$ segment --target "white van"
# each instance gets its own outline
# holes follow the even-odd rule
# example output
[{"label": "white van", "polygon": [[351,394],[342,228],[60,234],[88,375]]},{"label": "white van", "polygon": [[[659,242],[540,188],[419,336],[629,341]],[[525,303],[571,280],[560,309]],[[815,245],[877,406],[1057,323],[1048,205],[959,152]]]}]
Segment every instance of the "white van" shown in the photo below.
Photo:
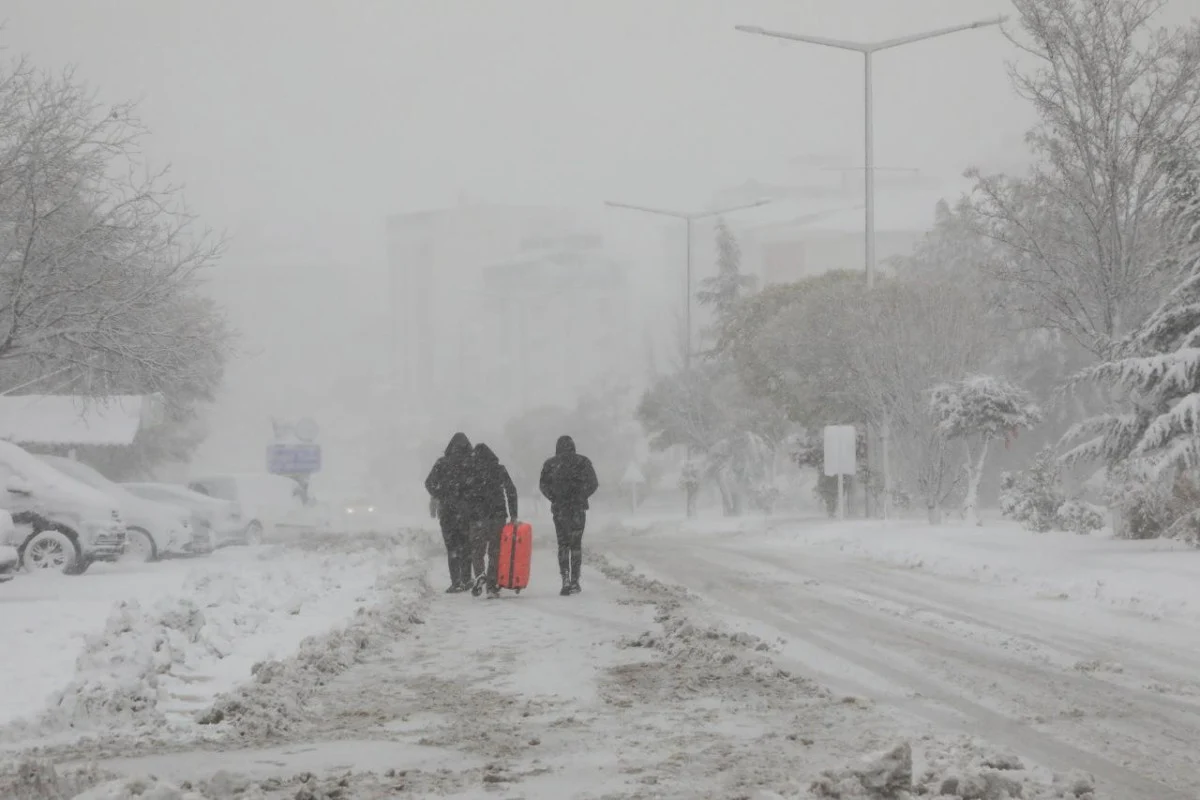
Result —
[{"label": "white van", "polygon": [[246,540],[251,543],[261,542],[265,537],[278,537],[290,532],[313,531],[322,528],[313,511],[305,505],[301,485],[289,477],[265,473],[247,473],[243,474],[221,474],[191,478],[187,488],[195,492],[233,503],[241,518],[246,521]]},{"label": "white van", "polygon": [[56,456],[40,456],[42,460],[52,467],[117,500],[126,527],[125,559],[148,562],[171,556],[211,554],[213,548],[212,535],[208,529],[192,525],[191,512],[182,507],[139,497],[87,465],[70,459]]},{"label": "white van", "polygon": [[11,513],[15,528],[1,544],[17,547],[22,565],[28,570],[51,569],[68,574],[81,574],[95,561],[115,561],[122,555],[125,542],[125,529],[116,500],[55,469],[16,445],[0,440],[0,506]]}]

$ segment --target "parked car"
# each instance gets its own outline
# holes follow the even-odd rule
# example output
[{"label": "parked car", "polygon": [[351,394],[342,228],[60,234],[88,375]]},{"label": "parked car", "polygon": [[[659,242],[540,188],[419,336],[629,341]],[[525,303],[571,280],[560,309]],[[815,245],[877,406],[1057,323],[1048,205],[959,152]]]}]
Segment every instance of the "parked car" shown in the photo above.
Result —
[{"label": "parked car", "polygon": [[125,552],[126,559],[144,562],[155,561],[162,557],[207,554],[213,550],[212,537],[207,528],[194,528],[191,523],[191,513],[183,507],[147,500],[132,493],[107,478],[90,466],[70,459],[54,456],[41,456],[42,460],[50,466],[114,499],[118,504],[127,526]]},{"label": "parked car", "polygon": [[[0,584],[12,579],[19,568],[20,557],[16,548],[7,544],[0,544]],[[8,511],[0,509],[0,542],[11,541],[15,532],[15,526],[11,516]]]},{"label": "parked car", "polygon": [[207,496],[176,484],[137,482],[120,484],[128,491],[147,500],[174,504],[187,509],[192,513],[193,526],[200,525],[208,528],[212,533],[215,547],[222,547],[234,544],[258,544],[260,537],[251,542],[247,534],[247,526],[236,506],[231,502]]},{"label": "parked car", "polygon": [[289,532],[320,530],[325,527],[317,514],[305,504],[300,484],[285,476],[262,473],[222,474],[199,477],[190,480],[187,488],[204,495],[233,503],[246,523],[247,540],[261,541],[266,538],[285,535]]},{"label": "parked car", "polygon": [[0,441],[0,506],[10,513],[15,528],[0,545],[9,545],[17,548],[21,564],[27,570],[52,569],[68,574],[81,574],[95,561],[115,561],[122,555],[125,543],[125,527],[118,504],[114,499],[55,469],[18,446],[6,441]]}]

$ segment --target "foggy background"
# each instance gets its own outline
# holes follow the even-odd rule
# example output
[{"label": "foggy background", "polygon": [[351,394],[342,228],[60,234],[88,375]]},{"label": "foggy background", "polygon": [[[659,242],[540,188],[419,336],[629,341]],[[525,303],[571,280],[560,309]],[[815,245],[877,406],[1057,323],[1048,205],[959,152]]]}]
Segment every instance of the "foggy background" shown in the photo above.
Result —
[{"label": "foggy background", "polygon": [[[683,223],[604,207],[605,199],[690,211],[777,195],[777,203],[728,217],[747,252],[745,270],[769,279],[771,241],[832,240],[821,266],[861,266],[862,58],[857,54],[739,34],[731,26],[748,24],[838,38],[880,39],[1009,12],[1004,0],[578,0],[393,0],[342,2],[163,0],[5,0],[0,6],[3,46],[49,69],[71,66],[108,101],[140,97],[152,164],[170,163],[200,221],[233,237],[211,285],[242,337],[192,467],[197,471],[260,470],[272,418],[313,417],[322,427],[326,483],[354,483],[372,472],[400,482],[413,478],[388,452],[422,448],[418,433],[442,444],[455,427],[497,432],[516,408],[570,399],[598,379],[643,386],[654,363],[669,358],[683,299]],[[1017,53],[998,31],[983,29],[884,52],[875,58],[876,162],[881,170],[877,217],[881,260],[932,223],[934,200],[959,194],[965,167],[1018,171],[1033,112],[1010,88],[1004,63]],[[574,253],[604,284],[596,291],[525,270],[539,252]],[[712,220],[696,225],[694,285],[712,272]],[[1159,22],[1181,22],[1195,5],[1178,0]],[[783,222],[812,215],[803,236]],[[410,273],[415,260],[432,265],[422,277]]]}]

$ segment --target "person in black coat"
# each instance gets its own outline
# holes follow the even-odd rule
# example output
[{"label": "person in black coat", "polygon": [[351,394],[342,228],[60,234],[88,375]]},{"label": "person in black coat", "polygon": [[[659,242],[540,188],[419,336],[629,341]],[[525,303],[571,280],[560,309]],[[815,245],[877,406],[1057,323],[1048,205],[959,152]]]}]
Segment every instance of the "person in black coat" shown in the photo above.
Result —
[{"label": "person in black coat", "polygon": [[470,588],[471,578],[470,549],[470,526],[472,518],[468,495],[468,482],[472,458],[472,446],[466,435],[459,431],[453,435],[442,456],[435,463],[425,482],[425,486],[431,497],[431,511],[438,517],[446,548],[451,583],[445,592],[454,593],[465,591]]},{"label": "person in black coat", "polygon": [[563,435],[557,441],[556,454],[544,463],[539,482],[541,492],[550,501],[558,547],[558,559],[563,586],[560,594],[567,595],[580,592],[580,576],[582,553],[582,541],[590,498],[598,490],[598,480],[590,459],[577,453],[573,438]]},{"label": "person in black coat", "polygon": [[489,599],[499,597],[498,576],[498,559],[501,532],[506,522],[516,520],[518,513],[518,497],[516,487],[509,474],[496,455],[486,444],[480,443],[475,446],[469,480],[468,495],[472,513],[472,566],[475,576],[472,594],[478,596],[482,593],[485,581]]}]

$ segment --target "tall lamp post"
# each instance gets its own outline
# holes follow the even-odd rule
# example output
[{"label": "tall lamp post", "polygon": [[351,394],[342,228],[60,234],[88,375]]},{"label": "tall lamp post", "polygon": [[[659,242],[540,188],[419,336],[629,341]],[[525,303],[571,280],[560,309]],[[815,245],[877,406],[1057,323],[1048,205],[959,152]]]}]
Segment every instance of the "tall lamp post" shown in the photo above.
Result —
[{"label": "tall lamp post", "polygon": [[[874,287],[876,267],[874,131],[873,88],[873,57],[875,53],[913,43],[968,30],[1002,24],[1008,17],[999,17],[933,30],[876,42],[862,42],[827,38],[765,29],[757,26],[735,26],[736,30],[750,34],[858,52],[864,56],[864,99],[865,265],[868,290]],[[885,519],[889,516],[890,474],[887,454],[888,433],[886,421],[882,435],[883,442],[882,467],[884,482],[884,502],[883,515]],[[875,448],[868,446],[868,464]]]},{"label": "tall lamp post", "polygon": [[739,32],[859,52],[864,56],[864,70],[865,130],[864,137],[865,159],[865,228],[866,274],[868,288],[873,287],[876,268],[875,237],[874,125],[872,65],[874,53],[913,43],[954,33],[1003,23],[1008,17],[1000,17],[949,27],[876,42],[861,42],[826,38],[786,32],[768,30],[755,26],[734,26]]},{"label": "tall lamp post", "polygon": [[685,370],[690,370],[692,351],[692,325],[691,321],[692,301],[692,234],[693,222],[708,218],[720,216],[737,211],[763,206],[773,202],[769,199],[763,199],[756,202],[697,212],[687,212],[654,208],[606,200],[606,206],[685,220],[686,224],[686,297],[685,313],[686,337],[684,359],[685,357]]},{"label": "tall lamp post", "polygon": [[[764,199],[755,202],[696,212],[686,212],[648,207],[606,200],[606,206],[637,211],[644,213],[684,220],[686,224],[686,288],[685,321],[686,331],[684,357],[686,372],[690,372],[692,353],[692,236],[693,222],[742,210],[763,206],[773,202],[769,199]],[[686,501],[686,515],[690,517],[694,515],[694,494],[689,488]],[[686,460],[690,464],[692,456],[692,447],[690,443],[686,447]]]}]

